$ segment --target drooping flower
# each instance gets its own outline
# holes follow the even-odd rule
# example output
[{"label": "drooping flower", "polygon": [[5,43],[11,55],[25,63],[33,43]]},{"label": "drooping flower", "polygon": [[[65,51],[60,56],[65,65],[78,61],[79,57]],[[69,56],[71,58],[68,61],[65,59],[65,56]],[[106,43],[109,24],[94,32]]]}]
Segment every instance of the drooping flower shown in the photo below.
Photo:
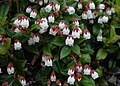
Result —
[{"label": "drooping flower", "polygon": [[78,9],[82,9],[82,3],[80,2],[78,2]]},{"label": "drooping flower", "polygon": [[91,76],[94,80],[98,78],[99,77],[98,73],[94,70],[91,71]]},{"label": "drooping flower", "polygon": [[12,63],[9,63],[7,67],[7,71],[9,75],[14,74],[14,67]]},{"label": "drooping flower", "polygon": [[55,11],[59,11],[60,9],[60,5],[61,4],[58,3],[54,4],[53,9]]},{"label": "drooping flower", "polygon": [[28,16],[24,16],[22,19],[20,24],[22,28],[28,28],[29,26],[29,21],[27,17]]},{"label": "drooping flower", "polygon": [[35,24],[40,24],[41,20],[39,19],[38,18],[35,22]]},{"label": "drooping flower", "polygon": [[79,22],[75,17],[73,20],[73,24],[76,24],[74,25],[79,26]]},{"label": "drooping flower", "polygon": [[2,41],[2,45],[3,45],[7,42],[7,38],[3,38]]},{"label": "drooping flower", "polygon": [[35,9],[31,11],[30,16],[32,18],[36,18],[37,14],[37,10]]},{"label": "drooping flower", "polygon": [[52,26],[50,29],[49,34],[56,36],[57,32],[58,34],[59,26],[55,25],[57,26]]},{"label": "drooping flower", "polygon": [[68,85],[65,81],[63,85],[64,86],[68,86]]},{"label": "drooping flower", "polygon": [[93,19],[93,13],[92,12],[88,7],[86,13],[87,11],[87,18],[89,19]]},{"label": "drooping flower", "polygon": [[95,20],[91,19],[90,18],[89,23],[93,24],[95,22],[93,21]]},{"label": "drooping flower", "polygon": [[20,28],[21,30],[20,26],[12,25],[12,31],[13,29],[15,33],[20,33],[21,32]]},{"label": "drooping flower", "polygon": [[29,13],[32,11],[32,6],[28,6],[26,9],[26,12]]},{"label": "drooping flower", "polygon": [[105,5],[103,4],[99,4],[98,6],[100,10],[104,10],[105,9]]},{"label": "drooping flower", "polygon": [[91,1],[89,4],[89,8],[91,9],[95,9],[95,3]]},{"label": "drooping flower", "polygon": [[52,64],[52,57],[50,56],[46,56],[45,65],[46,66],[52,66],[53,62]]},{"label": "drooping flower", "polygon": [[8,83],[9,82],[6,82],[2,83],[2,86],[9,86]]},{"label": "drooping flower", "polygon": [[52,9],[53,4],[54,6],[54,2],[50,2],[45,8],[46,13],[47,12],[50,12]]},{"label": "drooping flower", "polygon": [[102,18],[102,22],[105,23],[109,22],[108,21],[108,16],[103,16]]},{"label": "drooping flower", "polygon": [[72,35],[68,35],[65,41],[65,44],[69,46],[73,46],[74,42],[74,39]]},{"label": "drooping flower", "polygon": [[71,67],[68,71],[67,75],[68,74],[69,75],[74,74],[75,70],[75,67]]},{"label": "drooping flower", "polygon": [[82,78],[82,75],[79,73],[76,74],[76,75],[78,82],[80,82]]},{"label": "drooping flower", "polygon": [[66,25],[63,29],[62,33],[63,31],[63,35],[69,35],[70,31],[68,26]]},{"label": "drooping flower", "polygon": [[90,67],[87,65],[86,66],[85,64],[84,68],[83,72],[84,70],[84,75],[90,75],[91,71]]},{"label": "drooping flower", "polygon": [[72,32],[73,39],[74,38],[80,38],[80,34],[82,34],[82,30],[77,26],[75,26]]},{"label": "drooping flower", "polygon": [[63,20],[61,20],[59,24],[60,29],[63,29],[65,26],[65,21]]},{"label": "drooping flower", "polygon": [[30,37],[28,41],[28,45],[34,45],[35,43],[34,38],[32,37]]},{"label": "drooping flower", "polygon": [[111,7],[110,11],[111,9],[111,13],[115,13],[115,11],[114,7]]},{"label": "drooping flower", "polygon": [[75,9],[73,7],[69,6],[67,10],[67,11],[69,14],[70,15],[74,14],[75,13]]},{"label": "drooping flower", "polygon": [[14,21],[14,25],[18,26],[21,25],[22,16],[18,16],[16,20]]},{"label": "drooping flower", "polygon": [[76,66],[76,71],[80,73],[81,72],[83,68],[82,69],[82,65],[79,61]]},{"label": "drooping flower", "polygon": [[56,84],[59,86],[62,86],[61,82],[58,78],[58,80],[56,80]]},{"label": "drooping flower", "polygon": [[43,4],[43,0],[39,0],[39,5],[42,6]]},{"label": "drooping flower", "polygon": [[110,8],[109,7],[106,9],[106,13],[109,15],[113,14],[112,13]]},{"label": "drooping flower", "polygon": [[19,40],[15,40],[14,47],[15,50],[19,50],[22,49],[22,45]]},{"label": "drooping flower", "polygon": [[40,39],[38,34],[34,34],[33,37],[34,41],[38,43]]},{"label": "drooping flower", "polygon": [[26,86],[26,81],[24,77],[22,76],[20,76],[19,79],[20,83],[21,81],[22,86]]},{"label": "drooping flower", "polygon": [[98,19],[98,23],[101,24],[103,23],[103,19],[101,15]]},{"label": "drooping flower", "polygon": [[43,20],[41,20],[40,23],[41,28],[43,29],[47,29],[49,26],[47,21]]},{"label": "drooping flower", "polygon": [[91,34],[90,33],[87,29],[83,31],[83,36],[84,38],[89,39],[91,38]]},{"label": "drooping flower", "polygon": [[55,19],[55,18],[54,14],[50,14],[48,18],[48,21],[54,23]]},{"label": "drooping flower", "polygon": [[84,11],[82,14],[82,19],[87,19],[87,11]]},{"label": "drooping flower", "polygon": [[75,79],[75,78],[74,74],[73,74],[69,76],[67,80],[67,83],[71,84],[69,85],[74,85]]},{"label": "drooping flower", "polygon": [[47,18],[44,16],[40,19],[46,22],[48,22]]},{"label": "drooping flower", "polygon": [[54,82],[56,81],[56,75],[54,71],[52,71],[50,78],[51,81]]},{"label": "drooping flower", "polygon": [[97,37],[97,41],[102,41],[103,38],[102,35],[98,35]]}]

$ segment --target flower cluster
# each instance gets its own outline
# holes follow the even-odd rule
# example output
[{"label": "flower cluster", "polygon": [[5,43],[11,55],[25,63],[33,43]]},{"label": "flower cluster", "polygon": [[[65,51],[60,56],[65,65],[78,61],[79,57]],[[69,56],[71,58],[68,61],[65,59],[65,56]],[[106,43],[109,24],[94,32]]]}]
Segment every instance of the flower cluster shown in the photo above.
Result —
[{"label": "flower cluster", "polygon": [[81,63],[79,61],[76,66],[77,67],[72,67],[69,69],[67,74],[69,75],[68,80],[67,78],[67,83],[71,84],[69,85],[74,85],[75,79],[75,69],[76,71],[76,78],[78,81],[79,83],[82,78],[82,74],[80,74],[83,70],[83,74],[86,75],[91,75],[91,76],[94,80],[98,78],[99,77],[98,73],[94,70],[90,70],[92,69],[87,65],[83,66],[85,67],[83,68]]}]

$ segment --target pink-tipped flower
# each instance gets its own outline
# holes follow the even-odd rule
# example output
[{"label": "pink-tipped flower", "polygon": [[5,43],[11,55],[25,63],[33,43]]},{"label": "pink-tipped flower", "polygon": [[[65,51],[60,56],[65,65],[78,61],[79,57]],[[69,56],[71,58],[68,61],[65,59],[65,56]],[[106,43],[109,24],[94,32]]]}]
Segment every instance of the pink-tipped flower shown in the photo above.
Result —
[{"label": "pink-tipped flower", "polygon": [[46,86],[50,86],[51,84],[51,82],[49,78],[47,83],[48,85]]},{"label": "pink-tipped flower", "polygon": [[52,36],[56,36],[57,32],[58,34],[59,26],[52,26],[50,29],[49,34],[54,35]]},{"label": "pink-tipped flower", "polygon": [[23,16],[23,18],[22,18],[20,26],[23,28],[28,28],[29,26],[29,21],[27,17],[28,16]]},{"label": "pink-tipped flower", "polygon": [[75,67],[71,67],[68,71],[67,75],[68,74],[69,75],[74,74],[75,70]]},{"label": "pink-tipped flower", "polygon": [[65,26],[65,21],[63,20],[61,20],[59,24],[60,29],[63,29]]},{"label": "pink-tipped flower", "polygon": [[47,12],[50,12],[51,11],[54,4],[54,2],[50,2],[45,8],[46,13]]},{"label": "pink-tipped flower", "polygon": [[21,31],[19,26],[13,25],[12,26],[12,31],[13,29],[15,33],[20,33]]},{"label": "pink-tipped flower", "polygon": [[69,6],[67,10],[67,11],[69,14],[70,15],[74,14],[75,13],[75,9],[73,7]]},{"label": "pink-tipped flower", "polygon": [[109,22],[108,21],[108,16],[103,16],[102,18],[102,22],[105,23]]},{"label": "pink-tipped flower", "polygon": [[81,72],[83,68],[82,69],[82,64],[79,62],[78,62],[76,67],[76,71],[80,73]]},{"label": "pink-tipped flower", "polygon": [[40,39],[39,34],[34,34],[33,36],[34,42],[38,43]]},{"label": "pink-tipped flower", "polygon": [[52,66],[52,57],[50,56],[46,56],[45,66]]},{"label": "pink-tipped flower", "polygon": [[76,77],[79,83],[81,81],[82,77],[82,76],[79,72],[78,74],[77,72]]},{"label": "pink-tipped flower", "polygon": [[59,86],[63,86],[61,84],[61,81],[60,80],[56,80],[56,84]]},{"label": "pink-tipped flower", "polygon": [[60,9],[60,5],[61,4],[58,3],[54,4],[53,9],[55,11],[59,11]]},{"label": "pink-tipped flower", "polygon": [[3,45],[7,42],[7,38],[3,38],[2,41],[2,45]]},{"label": "pink-tipped flower", "polygon": [[42,6],[43,4],[43,0],[39,0],[39,5]]},{"label": "pink-tipped flower", "polygon": [[40,23],[40,27],[43,29],[47,29],[49,26],[47,21],[45,20],[41,20]]},{"label": "pink-tipped flower", "polygon": [[63,85],[64,86],[68,86],[68,85],[65,81]]},{"label": "pink-tipped flower", "polygon": [[85,19],[86,21],[87,17],[87,12],[85,10],[82,14],[82,19]]},{"label": "pink-tipped flower", "polygon": [[77,26],[75,26],[72,32],[73,39],[74,38],[80,38],[80,34],[82,34],[82,30]]},{"label": "pink-tipped flower", "polygon": [[94,80],[98,78],[99,77],[98,73],[94,70],[91,71],[91,76]]},{"label": "pink-tipped flower", "polygon": [[48,21],[52,23],[54,23],[55,19],[55,18],[54,14],[50,14],[48,18]]},{"label": "pink-tipped flower", "polygon": [[14,74],[14,67],[12,63],[9,63],[7,67],[7,71],[9,75]]},{"label": "pink-tipped flower", "polygon": [[54,71],[52,71],[50,78],[51,81],[54,82],[56,81],[56,75]]},{"label": "pink-tipped flower", "polygon": [[86,66],[85,64],[84,68],[83,72],[84,70],[84,75],[90,75],[91,71],[90,67],[87,65]]},{"label": "pink-tipped flower", "polygon": [[16,20],[14,21],[14,25],[19,26],[20,25],[22,20],[22,16],[18,16]]},{"label": "pink-tipped flower", "polygon": [[69,27],[66,25],[63,29],[62,33],[63,31],[63,35],[69,35],[70,31]]},{"label": "pink-tipped flower", "polygon": [[67,83],[71,84],[69,85],[74,85],[75,79],[75,78],[74,74],[73,74],[69,76],[67,80]]},{"label": "pink-tipped flower", "polygon": [[105,5],[103,4],[99,4],[98,6],[100,10],[104,10],[105,9]]},{"label": "pink-tipped flower", "polygon": [[110,8],[109,7],[106,9],[106,13],[109,15],[113,14],[112,13]]},{"label": "pink-tipped flower", "polygon": [[78,2],[78,9],[82,9],[82,5],[83,6],[81,2]]},{"label": "pink-tipped flower", "polygon": [[95,9],[95,3],[91,1],[89,4],[89,8],[91,9]]},{"label": "pink-tipped flower", "polygon": [[91,38],[91,34],[90,33],[87,29],[83,31],[83,36],[84,38],[89,39]]},{"label": "pink-tipped flower", "polygon": [[40,24],[41,20],[39,19],[38,18],[35,22],[35,24]]},{"label": "pink-tipped flower", "polygon": [[29,13],[32,11],[32,6],[28,6],[26,9],[26,12]]},{"label": "pink-tipped flower", "polygon": [[74,25],[79,26],[79,22],[75,17],[73,20],[73,24],[76,24]]},{"label": "pink-tipped flower", "polygon": [[32,18],[36,18],[37,14],[37,10],[35,9],[31,11],[30,16]]},{"label": "pink-tipped flower", "polygon": [[74,42],[74,39],[72,35],[68,35],[65,41],[65,44],[69,46],[73,46]]},{"label": "pink-tipped flower", "polygon": [[20,83],[21,81],[22,86],[26,86],[26,81],[24,77],[22,76],[20,76],[19,79]]},{"label": "pink-tipped flower", "polygon": [[4,86],[9,86],[8,83],[9,82],[5,82],[1,85]]},{"label": "pink-tipped flower", "polygon": [[22,45],[19,40],[15,40],[14,47],[15,50],[19,50],[22,49]]},{"label": "pink-tipped flower", "polygon": [[93,19],[93,15],[92,11],[88,8],[87,9],[87,18],[89,19]]}]

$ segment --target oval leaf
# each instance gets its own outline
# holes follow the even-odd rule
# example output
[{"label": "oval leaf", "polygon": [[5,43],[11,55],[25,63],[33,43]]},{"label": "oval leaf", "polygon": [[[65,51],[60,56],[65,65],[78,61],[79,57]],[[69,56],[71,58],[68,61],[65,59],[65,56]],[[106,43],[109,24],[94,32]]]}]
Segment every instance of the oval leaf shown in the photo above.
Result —
[{"label": "oval leaf", "polygon": [[107,54],[107,53],[104,49],[100,48],[102,49],[99,49],[98,54],[97,52],[96,60],[101,60],[106,58]]},{"label": "oval leaf", "polygon": [[71,50],[68,46],[64,46],[66,47],[63,47],[60,53],[60,59],[62,59],[70,54]]}]

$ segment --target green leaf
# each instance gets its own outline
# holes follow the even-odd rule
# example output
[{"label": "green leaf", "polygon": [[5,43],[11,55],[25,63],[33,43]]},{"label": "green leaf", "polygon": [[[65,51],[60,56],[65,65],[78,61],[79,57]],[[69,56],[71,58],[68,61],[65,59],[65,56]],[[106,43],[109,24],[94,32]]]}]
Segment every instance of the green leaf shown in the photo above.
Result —
[{"label": "green leaf", "polygon": [[64,46],[64,40],[63,39],[59,37],[55,37],[52,41],[51,39],[51,43],[58,46]]},{"label": "green leaf", "polygon": [[110,33],[110,37],[114,37],[116,34],[114,26],[111,25]]},{"label": "green leaf", "polygon": [[76,39],[75,44],[79,44],[85,41],[86,39],[83,37],[79,38],[81,39]]},{"label": "green leaf", "polygon": [[6,54],[7,51],[6,50],[4,47],[0,46],[0,54],[2,55]]},{"label": "green leaf", "polygon": [[49,45],[45,45],[47,46],[44,46],[43,51],[44,54],[47,55],[51,55],[51,50]]},{"label": "green leaf", "polygon": [[68,46],[64,46],[61,51],[60,54],[60,59],[62,59],[70,54],[71,50]]},{"label": "green leaf", "polygon": [[94,0],[95,3],[100,3],[104,0]]},{"label": "green leaf", "polygon": [[79,57],[80,55],[80,47],[77,45],[75,45],[71,47],[71,50],[77,54]]},{"label": "green leaf", "polygon": [[4,27],[3,29],[0,25],[0,34],[5,34],[5,32]]},{"label": "green leaf", "polygon": [[5,48],[8,49],[10,48],[11,44],[11,38],[7,38],[7,41],[4,45]]},{"label": "green leaf", "polygon": [[100,48],[102,49],[99,49],[96,56],[96,60],[102,60],[106,58],[107,54],[107,53],[104,49]]},{"label": "green leaf", "polygon": [[41,29],[39,28],[41,27],[37,24],[33,24],[32,26],[31,24],[30,31]]},{"label": "green leaf", "polygon": [[93,33],[94,35],[98,35],[100,31],[100,25],[96,24],[93,26]]},{"label": "green leaf", "polygon": [[89,54],[82,54],[81,59],[80,57],[80,61],[82,62],[82,64],[90,63],[91,62],[91,58]]},{"label": "green leaf", "polygon": [[0,12],[0,19],[7,15],[7,14],[9,11],[9,4],[3,3],[2,5],[1,3]]},{"label": "green leaf", "polygon": [[96,83],[100,85],[98,86],[108,86],[108,85],[107,81],[102,78],[101,80],[101,78],[97,80]]},{"label": "green leaf", "polygon": [[95,82],[91,77],[85,76],[81,79],[81,83],[84,85],[82,86],[95,86]]},{"label": "green leaf", "polygon": [[24,74],[23,70],[26,64],[27,60],[21,60],[17,59],[14,63],[14,65],[18,74],[23,75],[24,75]]}]

